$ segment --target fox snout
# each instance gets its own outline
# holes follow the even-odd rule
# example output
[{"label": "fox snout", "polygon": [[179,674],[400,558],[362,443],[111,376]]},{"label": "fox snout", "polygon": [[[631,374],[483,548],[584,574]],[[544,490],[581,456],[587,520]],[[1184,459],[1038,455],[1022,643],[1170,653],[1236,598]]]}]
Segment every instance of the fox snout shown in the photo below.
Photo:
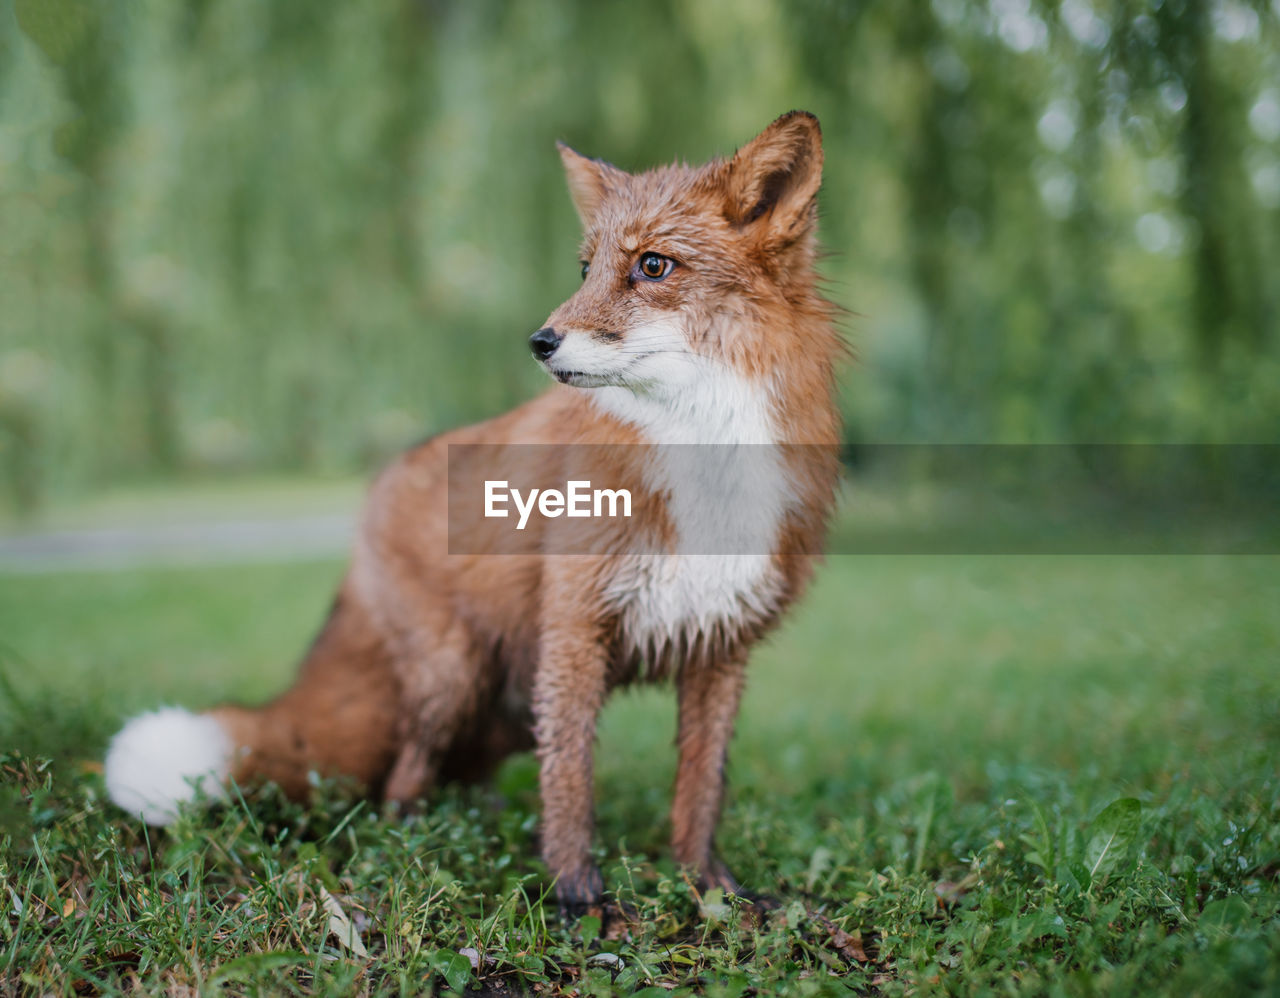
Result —
[{"label": "fox snout", "polygon": [[533,354],[536,359],[543,362],[547,361],[555,352],[564,338],[563,334],[557,332],[554,328],[547,326],[539,330],[532,335],[529,342]]},{"label": "fox snout", "polygon": [[625,384],[628,356],[617,348],[622,334],[590,332],[572,325],[566,327],[558,323],[558,313],[549,318],[548,323],[530,337],[529,344],[532,355],[554,379],[561,383],[583,388],[592,388],[610,384]]}]

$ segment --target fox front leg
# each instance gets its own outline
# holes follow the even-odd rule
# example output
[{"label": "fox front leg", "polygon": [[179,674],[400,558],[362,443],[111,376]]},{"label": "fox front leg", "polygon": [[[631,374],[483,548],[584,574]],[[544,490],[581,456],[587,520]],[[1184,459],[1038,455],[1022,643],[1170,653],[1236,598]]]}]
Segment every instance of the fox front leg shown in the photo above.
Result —
[{"label": "fox front leg", "polygon": [[544,632],[534,686],[533,706],[543,812],[542,825],[542,854],[555,883],[556,898],[563,912],[576,918],[602,902],[603,878],[589,855],[594,824],[593,791],[593,752],[597,720],[606,689],[607,646],[593,629],[568,625]]},{"label": "fox front leg", "polygon": [[687,662],[678,675],[679,718],[677,739],[679,758],[672,809],[672,845],[675,860],[693,871],[701,888],[719,887],[739,895],[743,893],[735,878],[715,853],[714,836],[724,796],[726,755],[744,684],[745,654],[739,654],[722,662]]}]

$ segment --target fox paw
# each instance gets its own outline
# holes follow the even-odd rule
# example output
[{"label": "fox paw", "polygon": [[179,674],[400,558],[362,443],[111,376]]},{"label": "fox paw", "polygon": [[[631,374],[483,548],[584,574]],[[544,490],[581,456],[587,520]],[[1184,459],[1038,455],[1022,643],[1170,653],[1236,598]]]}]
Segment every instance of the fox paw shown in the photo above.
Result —
[{"label": "fox paw", "polygon": [[603,878],[598,868],[591,866],[571,874],[562,874],[557,880],[555,891],[558,905],[563,918],[568,921],[575,921],[590,914],[603,920]]}]

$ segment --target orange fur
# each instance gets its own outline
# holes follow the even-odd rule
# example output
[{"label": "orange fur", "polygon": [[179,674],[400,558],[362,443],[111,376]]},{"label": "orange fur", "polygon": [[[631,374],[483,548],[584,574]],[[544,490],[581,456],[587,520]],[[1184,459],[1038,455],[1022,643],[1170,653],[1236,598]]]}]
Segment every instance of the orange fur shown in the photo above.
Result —
[{"label": "orange fur", "polygon": [[[309,652],[293,688],[260,709],[227,706],[211,712],[239,747],[231,774],[237,781],[274,780],[292,795],[305,794],[309,770],[348,774],[391,800],[414,801],[443,779],[482,779],[508,752],[538,748],[544,811],[543,851],[562,905],[598,903],[603,883],[588,854],[592,830],[592,751],[597,713],[612,688],[639,680],[674,676],[679,698],[679,764],[672,815],[674,855],[706,883],[737,887],[712,846],[723,793],[723,771],[749,648],[776,623],[809,578],[833,500],[839,427],[833,399],[833,365],[840,348],[828,304],[815,289],[813,231],[823,155],[816,118],[796,111],[779,119],[732,158],[697,168],[670,166],[634,175],[561,147],[574,200],[584,225],[583,260],[591,262],[582,287],[547,321],[567,345],[609,371],[591,376],[546,364],[563,385],[495,419],[438,436],[405,454],[381,474],[371,489],[350,568],[328,622]],[[786,477],[793,494],[762,565],[725,560],[726,572],[741,572],[741,592],[728,587],[724,606],[700,605],[699,581],[717,581],[716,563],[665,563],[660,580],[641,556],[621,552],[571,556],[546,553],[555,524],[531,523],[524,554],[449,554],[448,447],[463,444],[665,444],[663,427],[673,426],[679,439],[698,441],[704,409],[708,426],[720,415],[730,439],[737,420],[755,419],[783,449]],[[566,447],[551,451],[552,476],[628,482],[638,497],[630,532],[649,532],[658,550],[668,549],[679,528],[667,494],[646,482],[639,449],[588,450]],[[676,261],[669,277],[653,282],[636,278],[636,260],[648,251]],[[466,530],[479,551],[495,525],[479,517],[461,524],[456,509],[453,531]],[[682,586],[686,604],[662,603],[669,577]],[[667,370],[689,380],[678,392],[659,375]],[[699,381],[703,371],[720,386],[716,395]],[[609,465],[583,469],[574,460]]]}]

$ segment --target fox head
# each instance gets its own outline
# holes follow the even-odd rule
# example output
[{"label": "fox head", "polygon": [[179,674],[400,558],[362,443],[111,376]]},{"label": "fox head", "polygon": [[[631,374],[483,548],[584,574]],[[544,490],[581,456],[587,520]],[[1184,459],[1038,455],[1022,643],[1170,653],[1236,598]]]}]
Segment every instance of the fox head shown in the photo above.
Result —
[{"label": "fox head", "polygon": [[572,198],[584,230],[581,253],[582,285],[529,341],[534,355],[557,381],[582,388],[617,386],[638,394],[660,394],[694,382],[711,370],[730,368],[745,374],[766,372],[790,350],[802,349],[800,325],[787,320],[798,311],[822,312],[822,303],[814,288],[816,197],[820,185],[823,157],[818,120],[808,112],[794,111],[779,118],[728,160],[715,160],[701,167],[673,165],[633,174],[559,144]]}]

